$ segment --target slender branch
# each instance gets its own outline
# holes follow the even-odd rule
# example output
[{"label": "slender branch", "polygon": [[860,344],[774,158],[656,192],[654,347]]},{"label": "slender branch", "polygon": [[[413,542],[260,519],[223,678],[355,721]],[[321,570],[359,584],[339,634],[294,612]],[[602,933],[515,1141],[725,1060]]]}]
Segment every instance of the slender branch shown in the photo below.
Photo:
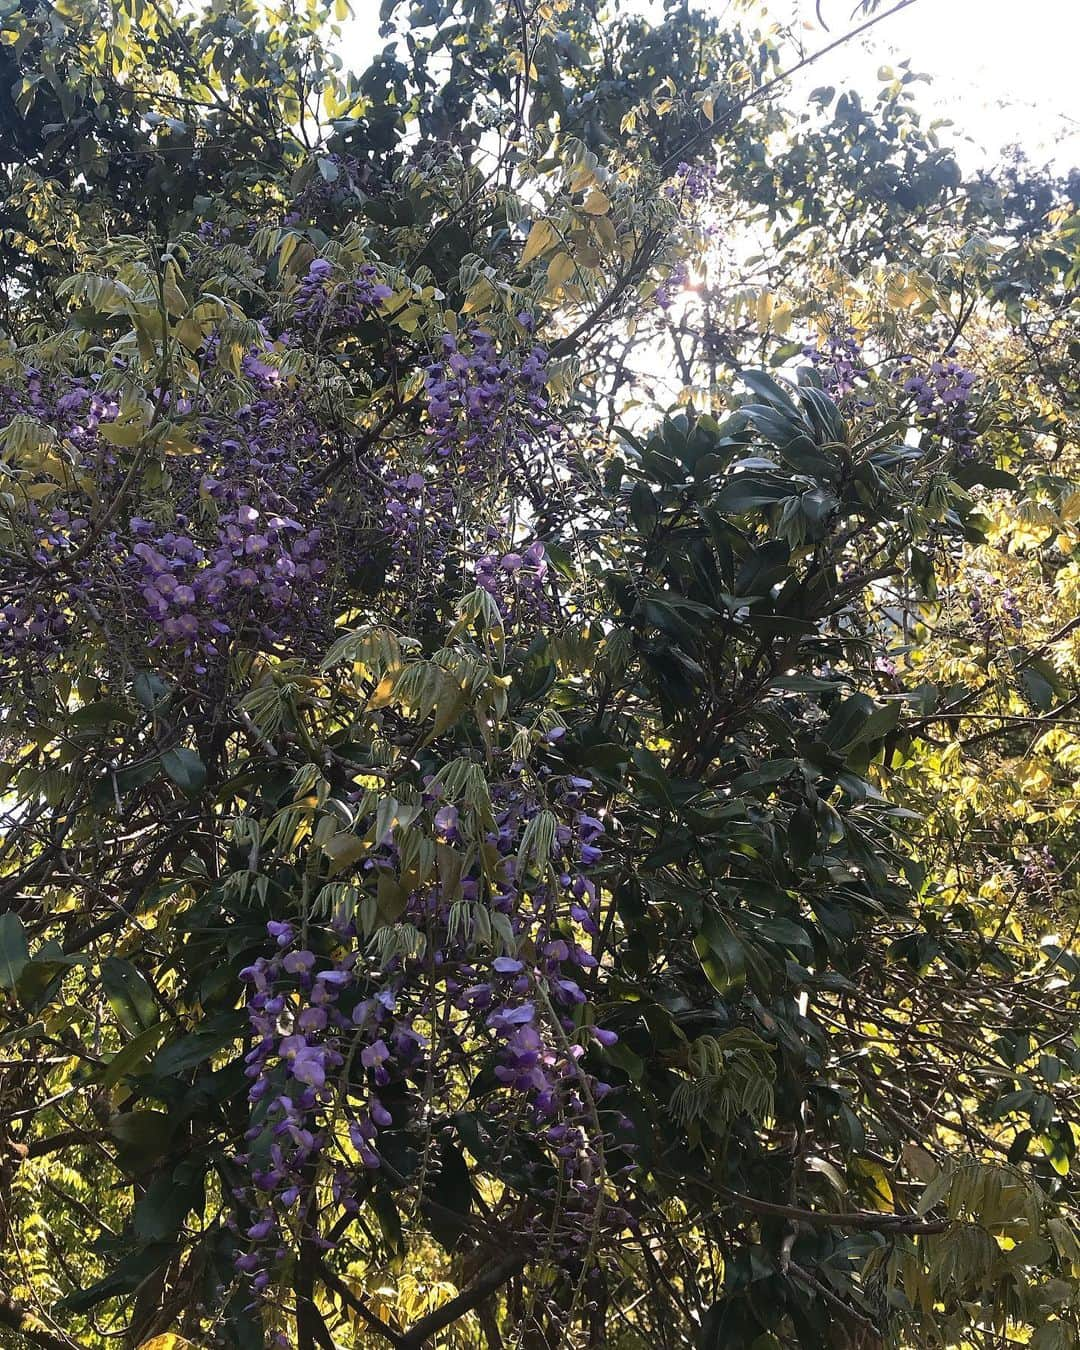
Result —
[{"label": "slender branch", "polygon": [[402,1335],[398,1330],[378,1317],[363,1301],[359,1299],[327,1264],[321,1258],[317,1264],[318,1273],[326,1287],[334,1293],[372,1329],[399,1348],[402,1344]]},{"label": "slender branch", "polygon": [[25,1145],[15,1145],[17,1149],[25,1148],[25,1159],[37,1158],[75,1146],[85,1146],[101,1141],[108,1137],[104,1131],[88,1131],[78,1128],[74,1128],[50,1137],[33,1140]]},{"label": "slender branch", "polygon": [[[880,23],[914,4],[918,0],[899,0],[893,6],[874,15],[856,27],[849,30],[831,42],[806,56],[754,90],[733,109],[728,118],[742,112],[747,105],[761,98],[802,70],[814,64],[833,51],[845,45]],[[661,164],[661,174],[666,176],[700,142],[708,139],[726,124],[726,118],[700,129],[694,133]]]},{"label": "slender branch", "polygon": [[953,1225],[951,1220],[924,1220],[908,1215],[867,1211],[855,1211],[844,1213],[808,1210],[793,1206],[769,1202],[720,1186],[713,1186],[714,1191],[726,1200],[750,1211],[786,1219],[816,1227],[837,1227],[857,1230],[924,1235],[943,1233]]},{"label": "slender branch", "polygon": [[450,1324],[474,1309],[522,1270],[526,1260],[525,1254],[516,1253],[507,1257],[483,1275],[470,1287],[416,1323],[398,1342],[399,1350],[420,1350],[428,1340]]},{"label": "slender branch", "polygon": [[842,1316],[853,1321],[856,1325],[875,1333],[878,1329],[873,1322],[858,1312],[832,1291],[814,1275],[793,1261],[789,1261],[789,1270],[820,1294],[826,1302],[837,1309]]},{"label": "slender branch", "polygon": [[0,1327],[6,1327],[15,1332],[34,1345],[40,1346],[47,1350],[71,1350],[81,1344],[69,1337],[61,1338],[33,1324],[36,1320],[31,1313],[14,1303],[0,1296]]},{"label": "slender branch", "polygon": [[315,1350],[316,1344],[324,1350],[336,1350],[314,1297],[315,1275],[319,1259],[314,1238],[317,1233],[317,1213],[315,1193],[312,1187],[306,1215],[309,1233],[300,1239],[293,1284],[296,1301],[296,1337],[298,1350]]}]

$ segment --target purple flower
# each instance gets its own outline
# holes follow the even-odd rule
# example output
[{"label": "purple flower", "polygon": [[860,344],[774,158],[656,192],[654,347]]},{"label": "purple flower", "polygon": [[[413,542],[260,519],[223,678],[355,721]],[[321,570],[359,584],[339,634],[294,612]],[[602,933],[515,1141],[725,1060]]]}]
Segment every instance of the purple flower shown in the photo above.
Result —
[{"label": "purple flower", "polygon": [[489,1016],[488,1020],[489,1024],[499,1029],[524,1025],[532,1022],[535,1017],[535,1008],[533,1004],[526,1002],[514,1008],[506,1008],[498,1010]]},{"label": "purple flower", "polygon": [[327,970],[319,973],[316,977],[317,981],[330,985],[340,987],[350,982],[352,978],[351,972],[344,970]]},{"label": "purple flower", "polygon": [[492,963],[493,970],[500,974],[515,974],[521,972],[524,968],[523,963],[519,960],[509,957],[501,956],[494,959]]},{"label": "purple flower", "polygon": [[390,1057],[390,1051],[383,1039],[378,1039],[369,1046],[365,1047],[361,1053],[361,1061],[364,1066],[370,1069],[376,1068],[384,1064]]}]

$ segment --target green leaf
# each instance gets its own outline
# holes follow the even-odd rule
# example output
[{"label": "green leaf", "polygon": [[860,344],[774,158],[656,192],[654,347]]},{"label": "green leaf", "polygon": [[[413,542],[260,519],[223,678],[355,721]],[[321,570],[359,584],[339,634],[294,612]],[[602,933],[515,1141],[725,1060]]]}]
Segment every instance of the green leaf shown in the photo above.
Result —
[{"label": "green leaf", "polygon": [[1047,712],[1052,708],[1056,693],[1055,682],[1049,675],[1045,668],[1036,668],[1043,663],[1034,663],[1022,671],[1020,676],[1024,691],[1031,703],[1040,711]]},{"label": "green leaf", "polygon": [[705,917],[694,944],[704,973],[717,992],[725,996],[744,983],[746,974],[746,951],[744,945],[736,936],[727,920],[718,914],[712,912]]},{"label": "green leaf", "polygon": [[118,1083],[126,1076],[134,1073],[145,1065],[167,1031],[166,1024],[158,1022],[137,1035],[112,1057],[101,1074],[101,1082],[104,1087],[111,1087]]},{"label": "green leaf", "polygon": [[151,672],[142,672],[135,676],[132,686],[132,691],[137,701],[146,711],[151,712],[159,705],[166,700],[171,692],[171,686],[164,680]]},{"label": "green leaf", "polygon": [[121,1160],[124,1165],[135,1170],[143,1169],[167,1151],[172,1134],[172,1126],[168,1115],[160,1111],[139,1109],[114,1116],[108,1124],[109,1133],[119,1145]]},{"label": "green leaf", "polygon": [[17,981],[17,994],[23,1005],[32,1008],[40,1008],[56,993],[63,975],[76,966],[84,964],[85,958],[78,956],[67,956],[57,941],[50,939],[41,945],[32,958],[24,967]]},{"label": "green leaf", "polygon": [[79,1313],[86,1312],[108,1299],[131,1293],[154,1271],[172,1257],[175,1249],[172,1244],[154,1244],[141,1247],[123,1259],[116,1268],[99,1281],[84,1289],[75,1291],[57,1304],[57,1308]]},{"label": "green leaf", "polygon": [[406,1250],[400,1215],[396,1202],[390,1194],[383,1190],[375,1190],[371,1196],[369,1202],[376,1215],[383,1238],[393,1256],[402,1256]]},{"label": "green leaf", "polygon": [[172,1241],[177,1236],[189,1211],[193,1209],[201,1209],[203,1200],[202,1178],[197,1174],[184,1175],[185,1169],[190,1170],[190,1165],[183,1165],[173,1174],[164,1173],[154,1178],[146,1192],[135,1205],[132,1217],[132,1231],[139,1240],[147,1243]]},{"label": "green leaf", "polygon": [[19,979],[29,960],[29,947],[24,927],[19,917],[12,912],[0,913],[0,987],[10,993],[14,992]]},{"label": "green leaf", "polygon": [[162,765],[169,777],[184,791],[191,794],[197,793],[205,784],[207,776],[206,768],[197,753],[185,747],[178,747],[164,753],[161,758]]},{"label": "green leaf", "polygon": [[101,700],[86,704],[69,715],[66,722],[69,728],[75,730],[103,730],[115,723],[131,724],[135,719],[130,709],[113,700]]},{"label": "green leaf", "polygon": [[1000,489],[1018,491],[1021,486],[1020,480],[1013,474],[988,464],[972,463],[959,466],[953,475],[955,481],[965,488],[977,485]]},{"label": "green leaf", "polygon": [[[439,1151],[439,1165],[436,1178],[429,1190],[430,1197],[439,1206],[439,1210],[432,1209],[427,1216],[429,1228],[441,1245],[449,1251],[455,1248],[468,1226],[468,1216],[471,1210],[475,1194],[468,1166],[460,1149],[445,1141]],[[454,1215],[460,1215],[460,1220],[455,1220]]]},{"label": "green leaf", "polygon": [[813,953],[813,944],[805,928],[792,920],[779,917],[771,917],[756,922],[754,930],[755,938],[774,942],[792,951],[805,953],[812,957]]},{"label": "green leaf", "polygon": [[377,907],[380,920],[385,924],[394,924],[406,910],[410,893],[390,868],[380,868],[378,872],[377,891]]},{"label": "green leaf", "polygon": [[799,399],[819,434],[819,439],[836,443],[843,443],[847,437],[847,431],[842,417],[836,405],[823,391],[810,386],[803,386],[798,393]]},{"label": "green leaf", "polygon": [[640,533],[644,536],[652,535],[659,518],[659,507],[654,493],[643,483],[637,483],[632,490],[630,501],[631,516]]},{"label": "green leaf", "polygon": [[819,844],[819,832],[815,816],[805,803],[801,803],[793,813],[789,822],[787,832],[790,860],[797,865],[804,864],[817,852]]},{"label": "green leaf", "polygon": [[849,1171],[862,1180],[864,1184],[861,1189],[866,1197],[869,1208],[878,1212],[891,1213],[894,1208],[894,1199],[890,1177],[883,1166],[875,1161],[861,1157],[853,1157],[849,1164]]},{"label": "green leaf", "polygon": [[631,1049],[621,1040],[603,1050],[604,1057],[621,1070],[635,1083],[641,1083],[645,1070],[645,1061]]},{"label": "green leaf", "polygon": [[740,372],[740,377],[754,395],[771,408],[798,417],[798,410],[790,395],[771,376],[761,371],[748,369]]},{"label": "green leaf", "polygon": [[741,599],[752,597],[764,597],[789,574],[790,549],[782,540],[769,540],[756,550],[739,568],[735,584],[736,595]]},{"label": "green leaf", "polygon": [[838,751],[845,750],[857,742],[870,718],[874,704],[865,694],[856,693],[839,704],[834,710],[822,732],[822,738],[831,749]]},{"label": "green leaf", "polygon": [[770,680],[769,686],[782,692],[797,693],[823,692],[832,691],[843,687],[843,680],[839,678],[827,679],[812,675],[803,675],[781,675]]},{"label": "green leaf", "polygon": [[933,600],[937,595],[937,584],[936,575],[932,558],[922,549],[912,546],[910,550],[911,574],[923,595],[927,598]]},{"label": "green leaf", "polygon": [[371,846],[360,836],[348,831],[339,831],[322,845],[323,852],[331,860],[328,875],[332,878],[348,868],[371,852]]},{"label": "green leaf", "polygon": [[142,975],[130,962],[109,956],[101,964],[101,982],[113,1011],[120,1023],[129,1034],[134,1035],[146,1030],[157,1020],[157,1009],[150,986]]},{"label": "green leaf", "polygon": [[163,1047],[152,1061],[151,1070],[156,1077],[171,1077],[195,1068],[233,1044],[242,1033],[243,1019],[235,1014],[226,1014],[213,1019],[198,1031],[182,1037]]},{"label": "green leaf", "polygon": [[839,474],[838,464],[822,452],[807,434],[805,426],[791,417],[759,405],[750,405],[743,409],[754,427],[768,442],[779,450],[783,458],[798,473],[828,482],[834,480]]},{"label": "green leaf", "polygon": [[152,780],[157,774],[160,768],[160,762],[154,758],[131,766],[106,773],[96,779],[92,788],[92,802],[97,810],[115,809],[117,796],[121,798]]},{"label": "green leaf", "polygon": [[884,702],[876,706],[861,729],[858,738],[858,743],[870,742],[881,739],[886,736],[897,726],[902,706],[899,699]]},{"label": "green leaf", "polygon": [[762,507],[772,507],[796,494],[796,487],[791,480],[772,475],[767,476],[747,470],[736,474],[721,487],[713,503],[718,511],[742,516]]}]

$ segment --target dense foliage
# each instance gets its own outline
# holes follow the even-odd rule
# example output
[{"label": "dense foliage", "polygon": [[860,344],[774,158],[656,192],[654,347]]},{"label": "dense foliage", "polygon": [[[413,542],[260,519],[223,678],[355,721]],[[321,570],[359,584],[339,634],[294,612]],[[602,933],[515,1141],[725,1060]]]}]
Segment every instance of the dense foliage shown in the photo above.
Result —
[{"label": "dense foliage", "polygon": [[[383,0],[383,49],[359,75],[342,68],[339,22],[319,1],[7,0],[0,21],[0,713],[0,1342],[17,1347],[687,1347],[1075,1345],[1080,1337],[1078,892],[1073,859],[1080,762],[1080,470],[1076,450],[1080,191],[1020,159],[969,182],[917,112],[910,69],[883,70],[877,102],[821,87],[800,107],[785,76],[813,59],[751,2],[712,18],[669,0],[655,21],[595,0]],[[888,22],[885,7],[865,3],[854,24]]]}]

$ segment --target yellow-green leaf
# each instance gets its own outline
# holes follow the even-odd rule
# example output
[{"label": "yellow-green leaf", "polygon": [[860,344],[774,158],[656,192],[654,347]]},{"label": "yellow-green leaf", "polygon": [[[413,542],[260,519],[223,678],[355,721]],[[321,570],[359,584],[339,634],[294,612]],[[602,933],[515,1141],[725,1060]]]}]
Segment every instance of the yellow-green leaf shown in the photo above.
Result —
[{"label": "yellow-green leaf", "polygon": [[323,852],[330,860],[329,876],[333,877],[365,856],[369,850],[368,844],[358,835],[346,831],[337,833],[323,845]]},{"label": "yellow-green leaf", "polygon": [[548,265],[548,280],[554,286],[564,285],[575,272],[575,264],[573,258],[567,252],[559,252],[553,256]]},{"label": "yellow-green leaf", "polygon": [[867,1189],[870,1207],[879,1212],[893,1212],[894,1206],[893,1192],[889,1178],[885,1170],[881,1165],[866,1158],[857,1157],[852,1159],[850,1166],[852,1172],[869,1182]]},{"label": "yellow-green leaf", "polygon": [[534,221],[525,244],[521,261],[523,266],[528,264],[557,242],[558,236],[554,227],[548,219]]}]

